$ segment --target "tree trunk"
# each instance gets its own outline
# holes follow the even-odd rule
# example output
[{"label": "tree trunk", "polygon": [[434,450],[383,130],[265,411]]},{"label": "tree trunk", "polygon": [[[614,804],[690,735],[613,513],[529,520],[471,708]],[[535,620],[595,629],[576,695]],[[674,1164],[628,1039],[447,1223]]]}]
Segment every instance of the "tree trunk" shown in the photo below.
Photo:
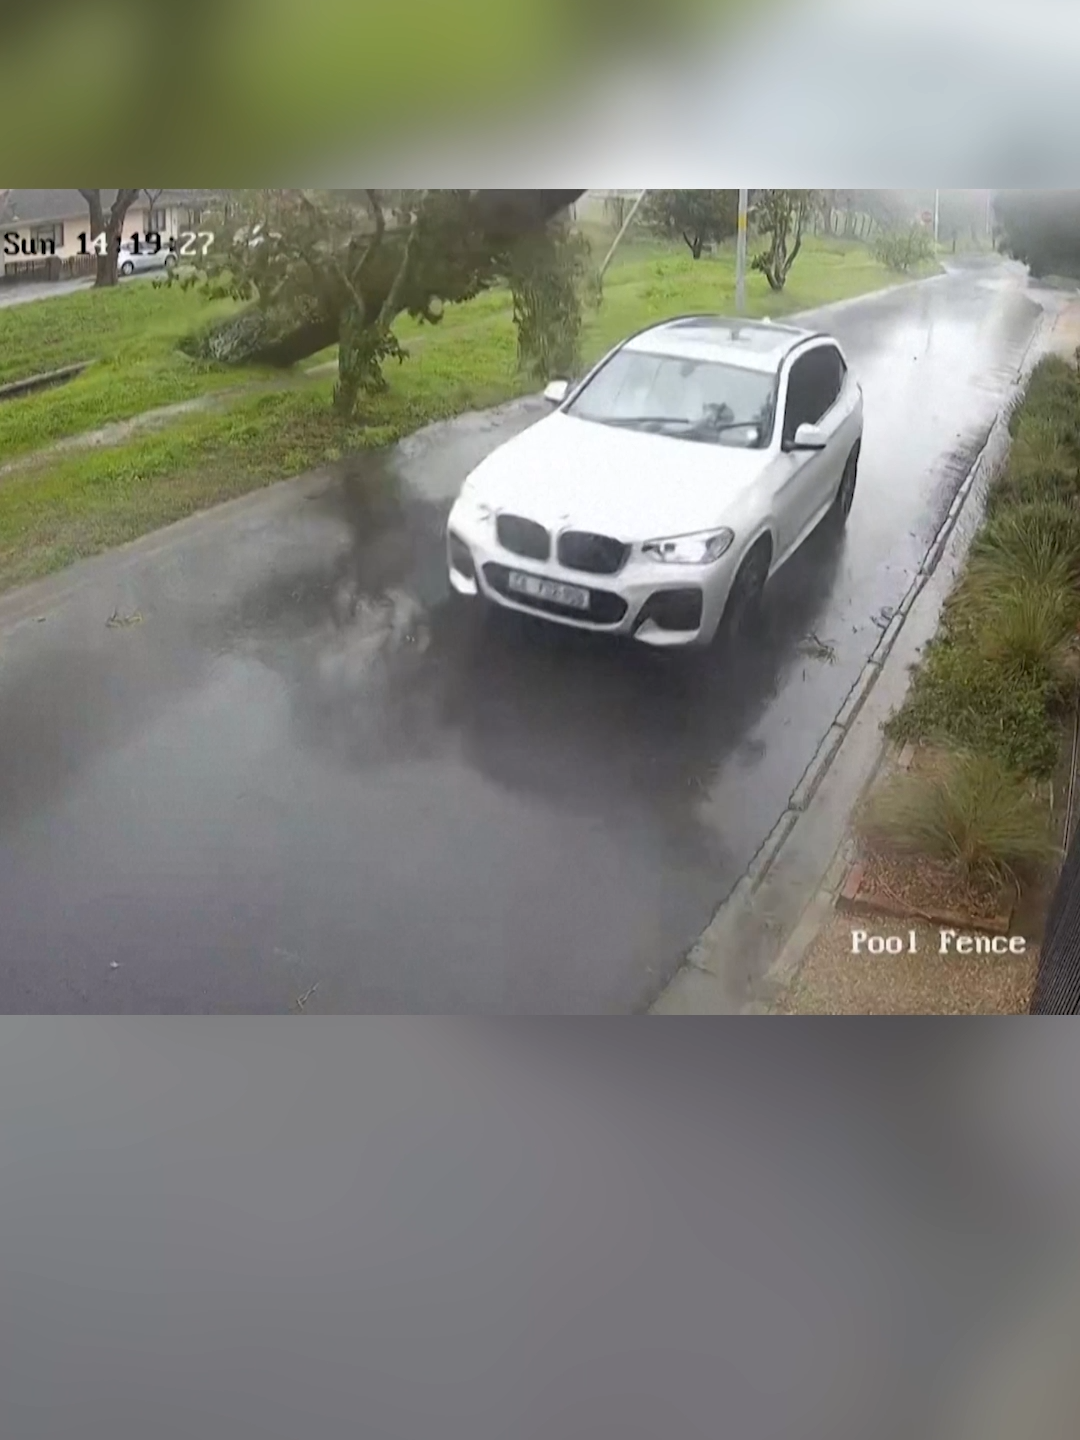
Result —
[{"label": "tree trunk", "polygon": [[118,227],[106,219],[104,225],[104,232],[106,239],[105,253],[97,256],[96,264],[95,289],[118,285],[119,247]]},{"label": "tree trunk", "polygon": [[[147,210],[147,218],[146,222],[148,232],[152,229],[153,212],[159,201],[161,196],[164,192],[162,189],[154,190],[143,188],[142,193],[146,198]],[[163,242],[166,237],[162,236]]]},{"label": "tree trunk", "polygon": [[333,400],[334,408],[340,418],[347,420],[353,417],[363,378],[363,347],[364,315],[352,304],[343,314],[339,330],[338,380],[334,390]]},{"label": "tree trunk", "polygon": [[100,235],[105,235],[105,253],[96,256],[95,288],[116,286],[118,278],[118,246],[124,220],[129,209],[138,193],[138,189],[118,189],[107,216],[105,215],[100,189],[82,189],[81,193],[88,204],[92,239]]},{"label": "tree trunk", "polygon": [[340,322],[337,317],[314,312],[308,319],[300,318],[292,311],[251,307],[201,333],[185,338],[179,348],[191,357],[226,364],[256,363],[273,368],[287,369],[307,358],[338,343]]}]

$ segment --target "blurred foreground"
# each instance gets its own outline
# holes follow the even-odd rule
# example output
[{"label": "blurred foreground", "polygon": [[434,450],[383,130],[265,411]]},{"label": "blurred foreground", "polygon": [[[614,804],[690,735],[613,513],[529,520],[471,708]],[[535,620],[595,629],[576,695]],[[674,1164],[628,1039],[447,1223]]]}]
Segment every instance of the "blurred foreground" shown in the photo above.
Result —
[{"label": "blurred foreground", "polygon": [[[508,9],[489,0],[415,0],[376,9],[327,0],[296,6],[247,0],[152,8],[127,0],[59,0],[48,7],[17,10],[8,18],[0,64],[0,88],[9,120],[0,147],[6,183],[100,170],[145,169],[210,183],[380,180],[383,184],[559,185],[571,165],[581,177],[611,183],[819,185],[837,178],[866,185],[901,184],[926,178],[1003,186],[1077,184],[1078,93],[1074,81],[1080,21],[1070,0],[801,0],[675,0],[610,1],[526,0]],[[44,94],[64,96],[64,106],[42,105]]]},{"label": "blurred foreground", "polygon": [[1075,1244],[1080,1182],[1072,1100],[1080,1080],[1071,1030],[876,1023],[872,1029],[666,1030],[662,1025],[518,1027],[402,1020],[216,1029],[101,1020],[62,1029],[5,1021],[0,1049],[0,1276],[5,1298],[0,1390],[4,1434],[24,1440],[69,1433],[120,1440],[251,1433],[269,1439],[436,1434],[447,1440],[740,1437],[746,1440],[1065,1440],[1077,1433]]}]

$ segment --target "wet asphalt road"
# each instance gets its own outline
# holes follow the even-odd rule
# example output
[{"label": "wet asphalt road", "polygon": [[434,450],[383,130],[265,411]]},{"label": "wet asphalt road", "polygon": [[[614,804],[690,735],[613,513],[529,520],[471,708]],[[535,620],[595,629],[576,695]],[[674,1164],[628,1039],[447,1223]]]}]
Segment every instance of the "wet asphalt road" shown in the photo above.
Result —
[{"label": "wet asphalt road", "polygon": [[[774,583],[760,645],[749,659],[696,665],[504,618],[484,628],[462,620],[448,602],[441,525],[461,479],[488,449],[545,412],[534,400],[436,428],[384,454],[266,492],[0,604],[0,1009],[7,1012],[282,1012],[304,1000],[306,1011],[529,1013],[627,1012],[652,1001],[771,830],[910,582],[996,414],[1033,335],[1040,310],[1015,268],[990,263],[812,317],[839,335],[865,388],[867,421],[858,494],[845,540],[814,542]],[[805,652],[810,635],[834,649],[832,664]]]}]

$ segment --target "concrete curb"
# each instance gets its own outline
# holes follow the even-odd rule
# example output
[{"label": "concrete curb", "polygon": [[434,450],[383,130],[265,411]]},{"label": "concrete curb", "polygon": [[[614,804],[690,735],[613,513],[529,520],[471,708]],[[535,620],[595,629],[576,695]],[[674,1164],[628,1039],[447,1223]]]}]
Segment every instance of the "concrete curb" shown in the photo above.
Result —
[{"label": "concrete curb", "polygon": [[892,297],[901,292],[915,288],[942,282],[955,273],[943,268],[936,273],[899,281],[858,295],[808,308],[785,317],[788,321],[823,312],[833,312],[845,309],[867,301],[885,297]]},{"label": "concrete curb", "polygon": [[42,373],[0,386],[0,400],[15,398],[41,390],[57,386],[80,375],[94,362],[85,361],[58,369],[54,371]]},{"label": "concrete curb", "polygon": [[972,498],[1002,463],[1009,446],[1008,427],[1014,404],[1052,326],[1044,311],[1018,364],[1012,395],[988,433],[904,597],[790,799],[786,809],[748,869],[686,957],[683,965],[649,1010],[660,1015],[769,1013],[769,1002],[795,978],[806,953],[831,910],[850,864],[849,820],[851,814],[881,769],[889,750],[880,728],[906,695],[912,666],[922,645],[936,633],[940,609],[961,566],[974,532],[957,535]]}]

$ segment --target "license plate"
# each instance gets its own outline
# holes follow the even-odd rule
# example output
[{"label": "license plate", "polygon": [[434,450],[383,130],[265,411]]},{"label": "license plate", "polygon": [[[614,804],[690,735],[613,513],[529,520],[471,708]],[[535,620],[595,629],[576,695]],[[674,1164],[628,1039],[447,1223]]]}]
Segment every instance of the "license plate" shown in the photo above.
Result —
[{"label": "license plate", "polygon": [[587,589],[516,572],[510,572],[507,583],[510,591],[531,598],[545,601],[581,611],[588,611],[590,604],[590,595]]}]

